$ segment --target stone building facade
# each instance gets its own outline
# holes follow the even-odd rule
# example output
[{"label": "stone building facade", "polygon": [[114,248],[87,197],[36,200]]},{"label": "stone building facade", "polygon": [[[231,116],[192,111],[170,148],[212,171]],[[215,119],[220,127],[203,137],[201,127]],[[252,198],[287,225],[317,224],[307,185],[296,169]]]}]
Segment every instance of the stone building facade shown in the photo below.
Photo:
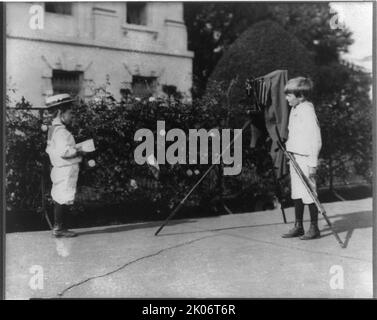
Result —
[{"label": "stone building facade", "polygon": [[63,92],[69,92],[84,98],[89,98],[98,90],[110,93],[117,101],[130,91],[137,96],[157,96],[163,93],[164,86],[175,86],[177,90],[189,98],[192,84],[192,68],[193,52],[187,50],[187,33],[183,18],[183,4],[179,2],[69,2],[62,3],[35,2],[31,3],[7,3],[7,32],[6,53],[7,83],[9,89],[15,89],[15,92],[9,91],[12,100],[19,100],[23,97],[34,106],[43,105],[46,96]]}]

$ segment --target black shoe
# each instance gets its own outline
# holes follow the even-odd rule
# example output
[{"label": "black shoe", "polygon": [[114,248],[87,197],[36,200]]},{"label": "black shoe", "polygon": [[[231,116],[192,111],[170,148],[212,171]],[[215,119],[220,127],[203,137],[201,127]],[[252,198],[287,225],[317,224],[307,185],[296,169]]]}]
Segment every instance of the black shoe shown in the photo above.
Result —
[{"label": "black shoe", "polygon": [[294,225],[296,226],[290,230],[289,231],[288,233],[282,235],[282,238],[291,238],[296,237],[303,236],[305,232],[303,227],[298,225]]},{"label": "black shoe", "polygon": [[75,237],[78,235],[75,232],[64,229],[54,229],[52,233],[54,237],[58,238],[63,237],[68,237],[66,238]]},{"label": "black shoe", "polygon": [[310,240],[320,238],[320,231],[317,225],[315,224],[311,224],[309,229],[307,233],[299,238],[302,240]]}]

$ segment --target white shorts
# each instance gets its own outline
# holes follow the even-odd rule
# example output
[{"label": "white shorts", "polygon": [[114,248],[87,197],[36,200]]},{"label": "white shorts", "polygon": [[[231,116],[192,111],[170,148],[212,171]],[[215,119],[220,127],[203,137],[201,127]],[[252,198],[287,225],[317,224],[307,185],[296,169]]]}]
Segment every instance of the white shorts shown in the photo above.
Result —
[{"label": "white shorts", "polygon": [[[291,188],[291,199],[302,199],[304,204],[309,204],[314,203],[309,193],[298,175],[291,162],[290,161],[290,166]],[[297,163],[303,172],[305,176],[309,177],[308,157],[296,154],[294,154]],[[316,190],[316,184],[314,179],[310,179],[315,190]]]},{"label": "white shorts", "polygon": [[73,165],[61,167],[53,167],[51,174],[52,186],[51,195],[53,200],[60,204],[73,204],[76,192],[76,187],[78,178],[79,168],[79,164],[73,164]]}]

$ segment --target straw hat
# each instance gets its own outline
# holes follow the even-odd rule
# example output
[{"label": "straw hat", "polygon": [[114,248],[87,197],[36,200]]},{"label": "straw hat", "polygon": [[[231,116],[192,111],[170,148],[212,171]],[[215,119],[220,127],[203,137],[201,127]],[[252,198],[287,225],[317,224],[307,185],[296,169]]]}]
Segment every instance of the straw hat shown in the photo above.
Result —
[{"label": "straw hat", "polygon": [[50,97],[47,97],[45,101],[46,102],[45,107],[47,109],[48,109],[59,106],[74,102],[75,101],[69,94],[63,93],[65,94],[60,94],[54,95]]}]

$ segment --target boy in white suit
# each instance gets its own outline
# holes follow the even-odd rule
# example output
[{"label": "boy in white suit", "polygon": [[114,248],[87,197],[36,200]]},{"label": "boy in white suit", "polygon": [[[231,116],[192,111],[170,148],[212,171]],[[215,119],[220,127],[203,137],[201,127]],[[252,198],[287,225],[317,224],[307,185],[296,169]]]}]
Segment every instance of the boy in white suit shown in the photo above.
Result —
[{"label": "boy in white suit", "polygon": [[[322,145],[320,128],[313,104],[309,100],[312,91],[313,85],[310,79],[302,77],[298,77],[288,81],[285,87],[286,98],[291,108],[288,127],[288,139],[286,143],[287,151],[293,153],[296,160],[303,172],[309,179],[315,188],[316,184],[315,179],[319,153]],[[309,240],[321,237],[318,225],[318,210],[312,199],[292,165],[290,163],[291,189],[291,196],[294,202],[295,208],[295,226],[287,233],[282,235],[283,238],[300,237],[301,240]],[[304,232],[303,221],[304,205],[308,203],[310,214],[310,227],[307,233]]]},{"label": "boy in white suit", "polygon": [[65,218],[67,207],[73,204],[76,192],[76,186],[78,178],[79,168],[79,164],[82,160],[83,151],[76,147],[75,139],[65,125],[70,125],[72,118],[71,110],[73,99],[67,94],[59,94],[46,99],[46,107],[52,116],[53,120],[48,132],[48,138],[46,151],[49,155],[52,166],[51,176],[52,184],[51,196],[54,202],[54,221],[53,236],[58,237],[73,237],[77,235],[74,232],[67,230],[65,224]]}]

